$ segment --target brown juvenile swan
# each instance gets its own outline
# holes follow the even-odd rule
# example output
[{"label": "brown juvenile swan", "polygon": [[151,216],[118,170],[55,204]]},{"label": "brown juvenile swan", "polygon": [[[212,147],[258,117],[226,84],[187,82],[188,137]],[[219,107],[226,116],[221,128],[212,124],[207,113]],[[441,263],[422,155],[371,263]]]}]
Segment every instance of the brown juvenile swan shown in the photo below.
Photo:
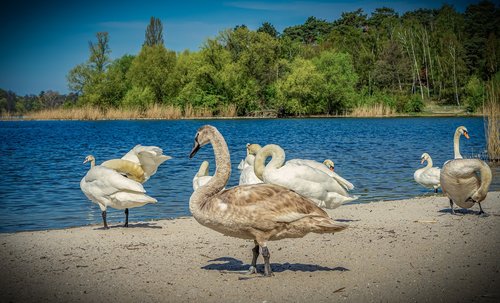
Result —
[{"label": "brown juvenile swan", "polygon": [[454,149],[455,159],[447,161],[442,168],[440,175],[440,181],[443,192],[448,196],[450,203],[451,213],[455,214],[453,207],[453,203],[463,208],[471,208],[476,202],[479,206],[480,210],[479,214],[485,214],[480,203],[486,198],[489,187],[492,180],[492,175],[491,170],[487,164],[483,161],[478,159],[463,159],[460,153],[459,146],[459,139],[461,134],[469,138],[467,130],[464,126],[460,126],[456,130],[454,137]]},{"label": "brown juvenile swan", "polygon": [[346,224],[335,222],[325,211],[318,207],[310,200],[292,191],[280,186],[268,184],[245,185],[223,190],[229,178],[231,169],[230,157],[227,145],[223,137],[215,127],[208,125],[199,128],[189,157],[193,157],[200,148],[209,143],[213,145],[216,163],[216,170],[211,180],[205,185],[199,188],[191,195],[189,206],[194,218],[201,224],[225,235],[245,239],[253,239],[256,246],[252,249],[253,255],[249,273],[256,273],[256,263],[259,253],[259,245],[265,262],[264,275],[269,277],[272,273],[269,261],[270,257],[267,241],[277,240],[285,238],[300,238],[311,232],[318,233],[333,233],[344,230],[347,226]]}]

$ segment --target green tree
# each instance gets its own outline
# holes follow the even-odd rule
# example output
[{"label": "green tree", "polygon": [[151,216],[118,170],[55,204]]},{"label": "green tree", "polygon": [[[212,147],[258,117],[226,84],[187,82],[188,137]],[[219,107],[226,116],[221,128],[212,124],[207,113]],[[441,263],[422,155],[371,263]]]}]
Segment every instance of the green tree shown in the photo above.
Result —
[{"label": "green tree", "polygon": [[320,106],[316,111],[318,112],[331,114],[335,113],[339,114],[343,110],[351,108],[354,104],[356,96],[355,87],[358,80],[358,76],[354,69],[351,56],[345,53],[339,53],[328,51],[323,51],[319,57],[313,60],[317,70],[321,73],[324,79],[324,85],[321,89],[322,95]]},{"label": "green tree", "polygon": [[161,20],[157,18],[151,16],[149,25],[147,27],[145,35],[145,40],[143,45],[147,46],[164,45],[163,34],[163,26]]},{"label": "green tree", "polygon": [[264,22],[257,30],[257,32],[267,33],[269,35],[273,38],[278,38],[279,34],[278,32],[272,24],[268,22]]},{"label": "green tree", "polygon": [[163,45],[148,46],[144,45],[140,52],[133,60],[127,74],[127,78],[133,86],[140,88],[150,87],[154,94],[156,103],[172,103],[177,93],[177,88],[175,85],[175,78],[170,76],[174,70],[176,62],[176,56],[175,52],[167,50]]}]

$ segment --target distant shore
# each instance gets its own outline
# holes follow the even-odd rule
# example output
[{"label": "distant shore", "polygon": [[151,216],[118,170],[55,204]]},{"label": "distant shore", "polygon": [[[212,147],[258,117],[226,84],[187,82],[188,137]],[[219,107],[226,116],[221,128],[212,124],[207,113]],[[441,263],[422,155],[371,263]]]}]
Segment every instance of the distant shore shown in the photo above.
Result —
[{"label": "distant shore", "polygon": [[[385,301],[392,302],[492,302],[500,300],[500,192],[490,192],[482,205],[488,217],[478,216],[476,207],[453,216],[449,212],[448,199],[440,195],[405,200],[346,205],[328,212],[335,219],[349,224],[348,230],[332,235],[311,234],[301,239],[288,239],[269,243],[274,278],[263,278],[259,275],[247,276],[238,272],[247,269],[251,258],[252,242],[224,236],[200,225],[192,218],[132,223],[130,228],[123,228],[111,222],[111,230],[103,230],[97,225],[56,230],[0,234],[2,268],[0,301],[38,302],[43,301],[132,302],[329,302],[341,300],[351,302]],[[262,272],[262,258],[257,262]]]}]

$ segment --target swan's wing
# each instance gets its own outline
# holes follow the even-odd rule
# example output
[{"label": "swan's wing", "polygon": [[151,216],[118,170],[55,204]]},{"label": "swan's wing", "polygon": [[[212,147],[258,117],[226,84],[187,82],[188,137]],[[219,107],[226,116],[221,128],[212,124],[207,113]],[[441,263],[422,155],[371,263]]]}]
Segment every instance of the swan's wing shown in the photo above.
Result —
[{"label": "swan's wing", "polygon": [[[205,207],[215,208],[211,211],[222,211],[222,215],[227,215],[227,220],[237,220],[238,224],[244,226],[248,226],[260,230],[270,230],[276,227],[273,222],[279,222],[290,223],[305,217],[320,217],[329,218],[328,214],[323,210],[315,205],[312,201],[292,191],[280,186],[269,184],[260,184],[256,185],[251,185],[239,186],[231,188],[222,192]],[[261,218],[257,221],[255,218]]]},{"label": "swan's wing", "polygon": [[285,165],[289,163],[289,164],[302,165],[306,165],[312,168],[319,170],[324,173],[335,179],[339,184],[347,190],[351,190],[354,189],[354,185],[336,173],[330,170],[323,164],[313,160],[303,159],[293,159],[288,161],[287,161]]},{"label": "swan's wing", "polygon": [[125,155],[121,158],[123,159],[131,161],[141,165],[145,173],[146,181],[150,177],[156,173],[158,166],[162,164],[165,161],[172,158],[169,156],[163,155],[163,150],[156,146],[144,146],[140,145],[137,145],[130,151]]},{"label": "swan's wing", "polygon": [[439,184],[440,176],[440,169],[435,167],[433,167],[426,170],[421,174],[421,178],[423,178],[427,180],[429,182],[433,184]]},{"label": "swan's wing", "polygon": [[114,170],[105,167],[99,166],[95,166],[94,168],[90,169],[84,178],[84,181],[88,189],[98,195],[110,195],[119,191],[124,191],[141,193],[145,193],[145,189],[140,183],[126,177],[122,175]]}]

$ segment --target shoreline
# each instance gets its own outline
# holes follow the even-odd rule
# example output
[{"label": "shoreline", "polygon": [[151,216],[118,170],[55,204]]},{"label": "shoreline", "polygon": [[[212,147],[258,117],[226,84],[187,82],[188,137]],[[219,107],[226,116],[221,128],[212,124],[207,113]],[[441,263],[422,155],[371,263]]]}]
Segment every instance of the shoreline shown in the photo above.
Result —
[{"label": "shoreline", "polygon": [[464,118],[471,117],[487,117],[483,114],[457,114],[451,113],[425,114],[417,113],[413,114],[383,115],[364,116],[346,115],[325,115],[303,116],[273,117],[260,117],[246,116],[224,117],[192,117],[170,118],[150,118],[146,117],[136,118],[131,117],[131,118],[83,119],[65,119],[57,118],[35,119],[20,117],[8,117],[10,118],[0,117],[0,121],[136,121],[160,121],[167,120],[165,121],[186,120],[257,120],[280,119],[319,119],[330,118],[334,119],[341,118],[364,118],[368,119],[373,118],[432,118],[455,117],[460,117]]},{"label": "shoreline", "polygon": [[[348,224],[350,228],[336,234],[310,234],[300,239],[288,239],[269,242],[274,278],[263,278],[259,275],[247,276],[238,272],[248,269],[253,242],[224,236],[199,224],[191,217],[131,223],[129,228],[123,228],[113,223],[110,230],[101,230],[101,224],[52,230],[0,233],[2,269],[0,276],[3,290],[0,295],[0,301],[85,301],[130,302],[134,301],[199,302],[329,302],[337,300],[352,302],[382,301],[395,302],[401,301],[464,302],[477,301],[492,302],[500,299],[500,257],[500,192],[489,192],[483,206],[489,217],[476,216],[477,207],[454,216],[450,215],[448,199],[440,195],[416,198],[345,205],[333,210],[327,210],[331,217]],[[263,260],[259,257],[258,268],[261,273]]]}]

